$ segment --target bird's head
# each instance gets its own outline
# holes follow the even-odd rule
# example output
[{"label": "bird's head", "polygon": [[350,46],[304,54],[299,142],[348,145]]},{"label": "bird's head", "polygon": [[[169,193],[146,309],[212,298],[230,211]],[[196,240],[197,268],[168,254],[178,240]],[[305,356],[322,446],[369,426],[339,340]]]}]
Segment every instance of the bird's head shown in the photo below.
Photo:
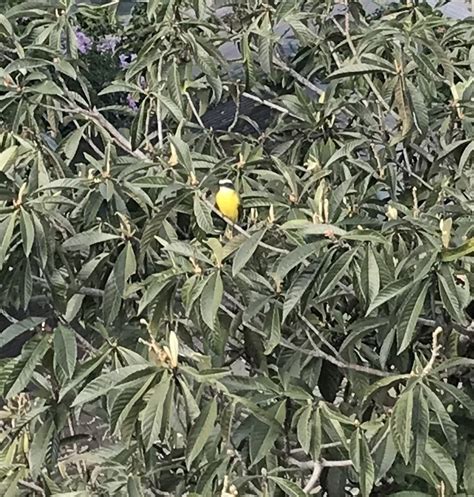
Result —
[{"label": "bird's head", "polygon": [[225,188],[234,190],[235,188],[233,182],[229,179],[221,179],[223,180],[219,180],[219,187],[221,188]]}]

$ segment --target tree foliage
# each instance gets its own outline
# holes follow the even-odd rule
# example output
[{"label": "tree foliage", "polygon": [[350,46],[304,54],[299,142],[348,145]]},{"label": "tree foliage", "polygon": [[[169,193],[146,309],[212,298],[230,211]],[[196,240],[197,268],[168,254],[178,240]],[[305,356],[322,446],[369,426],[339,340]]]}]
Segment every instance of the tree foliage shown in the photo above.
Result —
[{"label": "tree foliage", "polygon": [[[474,493],[472,361],[473,213],[473,22],[449,20],[417,2],[368,16],[357,1],[338,11],[331,1],[286,1],[241,0],[219,10],[200,0],[151,0],[137,8],[128,25],[121,25],[112,6],[97,8],[64,1],[20,3],[0,13],[0,306],[7,323],[0,335],[0,352],[22,341],[22,351],[0,360],[0,388],[3,399],[0,463],[1,495],[170,495],[341,496],[357,488],[361,496],[468,496]],[[219,179],[232,178],[241,194],[243,213],[232,237],[223,236],[225,224],[212,203]],[[224,55],[230,48],[238,54],[235,61]]]}]

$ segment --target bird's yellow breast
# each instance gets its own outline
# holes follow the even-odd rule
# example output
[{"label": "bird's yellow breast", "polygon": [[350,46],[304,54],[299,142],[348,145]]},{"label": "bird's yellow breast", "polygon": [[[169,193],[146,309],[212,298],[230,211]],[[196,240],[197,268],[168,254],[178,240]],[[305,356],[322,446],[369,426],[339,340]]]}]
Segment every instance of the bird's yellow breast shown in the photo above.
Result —
[{"label": "bird's yellow breast", "polygon": [[240,201],[238,193],[234,190],[230,188],[221,187],[216,195],[216,203],[219,210],[225,217],[229,218],[232,222],[236,222],[238,218]]}]

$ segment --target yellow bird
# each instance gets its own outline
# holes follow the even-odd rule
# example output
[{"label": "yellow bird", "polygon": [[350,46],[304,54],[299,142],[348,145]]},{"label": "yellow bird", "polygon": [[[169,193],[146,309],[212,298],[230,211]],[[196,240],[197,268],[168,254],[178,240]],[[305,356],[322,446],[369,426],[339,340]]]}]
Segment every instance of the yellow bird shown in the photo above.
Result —
[{"label": "yellow bird", "polygon": [[229,179],[219,180],[219,189],[216,195],[216,203],[220,212],[234,223],[236,223],[239,215],[240,199],[239,195],[235,189],[233,182]]}]

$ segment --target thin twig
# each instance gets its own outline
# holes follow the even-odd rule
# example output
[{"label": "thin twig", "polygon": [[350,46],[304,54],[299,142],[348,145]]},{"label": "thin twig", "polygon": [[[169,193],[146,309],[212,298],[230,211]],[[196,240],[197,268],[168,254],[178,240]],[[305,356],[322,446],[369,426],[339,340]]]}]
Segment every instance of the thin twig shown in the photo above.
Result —
[{"label": "thin twig", "polygon": [[[85,134],[83,136],[91,148],[96,152],[99,157],[103,157],[104,156],[104,152],[100,150],[92,140]],[[78,130],[81,126],[80,125],[77,121],[78,120],[73,120],[74,124]]]},{"label": "thin twig", "polygon": [[237,83],[236,87],[236,91],[237,93],[235,103],[236,107],[235,108],[234,117],[232,122],[229,126],[227,130],[228,133],[232,132],[238,121],[238,120],[240,113],[240,107],[241,101],[240,103],[241,96],[240,91],[240,87]]},{"label": "thin twig", "polygon": [[46,494],[44,490],[42,488],[35,484],[24,480],[20,480],[19,479],[18,484],[35,492],[38,493],[43,496],[46,496]]},{"label": "thin twig", "polygon": [[431,350],[432,354],[430,359],[422,371],[420,375],[421,379],[427,376],[432,372],[433,367],[436,360],[439,356],[442,348],[442,345],[438,343],[438,336],[442,333],[443,329],[439,326],[434,330],[432,338],[432,346]]},{"label": "thin twig", "polygon": [[425,187],[431,191],[435,190],[434,189],[431,185],[418,175],[412,171],[411,163],[410,162],[407,151],[405,147],[403,147],[403,151],[402,151],[404,159],[406,166],[406,170],[408,174],[416,179],[422,183]]},{"label": "thin twig", "polygon": [[[163,147],[163,127],[161,115],[161,101],[159,97],[158,97],[156,103],[156,108],[157,128],[158,140],[160,149],[164,148]],[[160,95],[161,91],[160,82],[161,84],[162,70],[162,65],[163,57],[160,57],[158,68],[158,96]]]},{"label": "thin twig", "polygon": [[312,469],[312,474],[310,478],[306,484],[303,490],[304,492],[308,493],[315,487],[318,482],[323,469],[330,467],[343,467],[352,466],[352,460],[329,461],[323,459],[319,461],[306,461],[302,462],[290,457],[288,460],[288,462],[302,470]]},{"label": "thin twig", "polygon": [[323,468],[321,464],[319,463],[315,463],[313,469],[312,475],[303,489],[304,492],[308,493],[315,487],[318,482]]},{"label": "thin twig", "polygon": [[302,121],[306,121],[302,117],[292,113],[287,109],[268,100],[264,99],[252,94],[247,92],[242,92],[242,96],[266,106],[275,110],[285,115],[289,115],[296,119]]},{"label": "thin twig", "polygon": [[198,123],[202,128],[207,129],[198,113],[196,108],[193,102],[191,97],[187,91],[186,90],[185,95],[191,108],[192,112]]}]

